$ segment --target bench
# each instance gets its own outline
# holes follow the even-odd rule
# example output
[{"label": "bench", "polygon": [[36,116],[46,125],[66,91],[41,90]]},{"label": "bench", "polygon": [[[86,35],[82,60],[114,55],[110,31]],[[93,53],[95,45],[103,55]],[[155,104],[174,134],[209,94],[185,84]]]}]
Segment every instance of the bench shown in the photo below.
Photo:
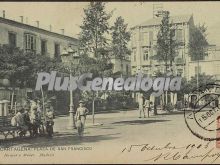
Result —
[{"label": "bench", "polygon": [[10,135],[14,138],[15,138],[15,133],[20,129],[15,126],[11,126],[11,118],[13,117],[9,116],[0,116],[0,134],[2,134],[6,140],[9,134]]}]

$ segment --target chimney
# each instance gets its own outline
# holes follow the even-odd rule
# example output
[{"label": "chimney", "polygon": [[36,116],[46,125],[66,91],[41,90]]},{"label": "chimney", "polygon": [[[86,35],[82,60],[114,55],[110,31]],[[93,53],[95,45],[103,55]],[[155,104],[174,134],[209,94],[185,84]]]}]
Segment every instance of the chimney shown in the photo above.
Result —
[{"label": "chimney", "polygon": [[5,10],[3,10],[3,18],[5,18]]},{"label": "chimney", "polygon": [[38,29],[39,27],[39,21],[36,21],[37,25]]},{"label": "chimney", "polygon": [[52,31],[52,25],[49,26],[50,31]]},{"label": "chimney", "polygon": [[28,24],[28,17],[26,17],[26,24]]},{"label": "chimney", "polygon": [[63,29],[61,29],[61,34],[64,35],[65,30]]},{"label": "chimney", "polygon": [[21,23],[23,23],[23,16],[20,16],[21,20]]}]

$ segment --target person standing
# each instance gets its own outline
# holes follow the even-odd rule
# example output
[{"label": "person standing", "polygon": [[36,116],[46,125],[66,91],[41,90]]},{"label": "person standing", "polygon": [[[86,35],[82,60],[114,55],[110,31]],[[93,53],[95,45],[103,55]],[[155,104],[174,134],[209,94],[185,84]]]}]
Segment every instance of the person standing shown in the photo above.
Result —
[{"label": "person standing", "polygon": [[42,113],[42,106],[40,100],[37,100],[36,107],[37,105],[37,113],[38,111],[41,115]]},{"label": "person standing", "polygon": [[30,116],[30,120],[33,127],[33,136],[37,136],[38,135],[38,131],[40,127],[41,122],[41,118],[40,114],[37,110],[37,106],[33,106],[32,109]]},{"label": "person standing", "polygon": [[46,130],[50,138],[51,137],[53,136],[53,131],[54,121],[53,120],[54,116],[53,112],[48,105],[47,107],[46,105],[46,112],[45,116],[46,124]]},{"label": "person standing", "polygon": [[144,103],[144,107],[146,111],[147,110],[148,117],[149,117],[150,107],[150,100],[146,99]]},{"label": "person standing", "polygon": [[143,117],[142,116],[142,112],[144,116],[145,119],[146,115],[145,117],[144,106],[143,108],[144,104],[144,101],[143,94],[140,94],[139,97],[138,101],[139,109],[139,118]]},{"label": "person standing", "polygon": [[[79,104],[79,106],[76,111],[76,117],[77,125],[79,133],[80,136],[82,136],[84,131],[85,126],[86,116],[89,112],[89,111],[84,105],[83,101],[80,101]],[[81,130],[80,132],[79,130],[80,128]]]},{"label": "person standing", "polygon": [[54,109],[52,105],[52,101],[50,100],[48,100],[47,103],[46,107],[47,105],[48,107],[53,113],[53,118],[55,118],[55,113]]}]

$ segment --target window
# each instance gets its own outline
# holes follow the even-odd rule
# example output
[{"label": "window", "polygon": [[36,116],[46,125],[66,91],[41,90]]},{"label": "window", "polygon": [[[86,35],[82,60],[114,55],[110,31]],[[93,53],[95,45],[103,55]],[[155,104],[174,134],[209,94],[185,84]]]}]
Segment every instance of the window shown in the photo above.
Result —
[{"label": "window", "polygon": [[144,44],[144,45],[149,46],[149,42],[150,44],[149,39],[149,33],[148,32],[144,32],[143,34],[142,32],[142,40]]},{"label": "window", "polygon": [[148,60],[149,54],[149,49],[146,47],[144,47],[143,50],[143,59],[144,61]]},{"label": "window", "polygon": [[182,76],[183,72],[183,69],[177,69],[177,74],[178,76]]},{"label": "window", "polygon": [[45,40],[41,40],[41,53],[42,55],[46,55],[47,53],[47,41]]},{"label": "window", "polygon": [[55,42],[54,53],[54,57],[59,60],[61,60],[60,57],[60,45],[56,43]]},{"label": "window", "polygon": [[134,42],[135,44],[136,40],[136,33],[133,33],[132,36],[132,42]]},{"label": "window", "polygon": [[9,32],[8,34],[8,38],[9,42],[8,42],[10,47],[11,47],[15,48],[16,46],[16,34],[12,32]]},{"label": "window", "polygon": [[136,49],[133,49],[133,57],[135,63],[136,61]]},{"label": "window", "polygon": [[28,51],[36,51],[36,36],[32,34],[26,33],[25,36],[24,40],[25,44],[25,50]]},{"label": "window", "polygon": [[175,34],[176,38],[176,39],[178,42],[182,42],[183,40],[183,35],[182,34],[183,30],[181,29],[177,29]]}]

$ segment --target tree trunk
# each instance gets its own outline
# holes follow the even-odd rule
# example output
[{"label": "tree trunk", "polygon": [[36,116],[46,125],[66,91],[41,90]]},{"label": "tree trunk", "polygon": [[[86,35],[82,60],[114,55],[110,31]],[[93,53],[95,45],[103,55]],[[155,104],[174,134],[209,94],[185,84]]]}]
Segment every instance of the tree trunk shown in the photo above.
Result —
[{"label": "tree trunk", "polygon": [[154,115],[155,115],[159,114],[157,112],[157,99],[158,98],[154,97]]},{"label": "tree trunk", "polygon": [[[199,87],[199,60],[198,58],[197,65],[197,91]],[[197,95],[197,100],[198,98],[198,93]],[[199,102],[198,100],[198,104],[199,106]]]},{"label": "tree trunk", "polygon": [[94,126],[95,120],[95,99],[94,92],[93,90],[93,94],[92,107],[92,120]]},{"label": "tree trunk", "polygon": [[40,90],[41,90],[42,99],[42,103],[43,113],[45,121],[46,121],[46,117],[45,119],[46,114],[45,110],[45,106],[44,93],[42,87],[42,85]]},{"label": "tree trunk", "polygon": [[197,90],[199,87],[199,60],[198,58],[197,65]]},{"label": "tree trunk", "polygon": [[95,103],[95,99],[93,97],[92,106],[92,116],[93,126],[95,122],[95,109],[94,105]]},{"label": "tree trunk", "polygon": [[12,92],[11,104],[11,108],[10,108],[12,112],[13,108],[14,96],[14,88]]},{"label": "tree trunk", "polygon": [[[166,59],[165,59],[165,71],[167,73],[168,67],[167,67],[167,54],[166,54]],[[165,104],[164,105],[165,108],[167,104],[167,91],[165,92]],[[165,109],[166,109],[166,108]]]}]

